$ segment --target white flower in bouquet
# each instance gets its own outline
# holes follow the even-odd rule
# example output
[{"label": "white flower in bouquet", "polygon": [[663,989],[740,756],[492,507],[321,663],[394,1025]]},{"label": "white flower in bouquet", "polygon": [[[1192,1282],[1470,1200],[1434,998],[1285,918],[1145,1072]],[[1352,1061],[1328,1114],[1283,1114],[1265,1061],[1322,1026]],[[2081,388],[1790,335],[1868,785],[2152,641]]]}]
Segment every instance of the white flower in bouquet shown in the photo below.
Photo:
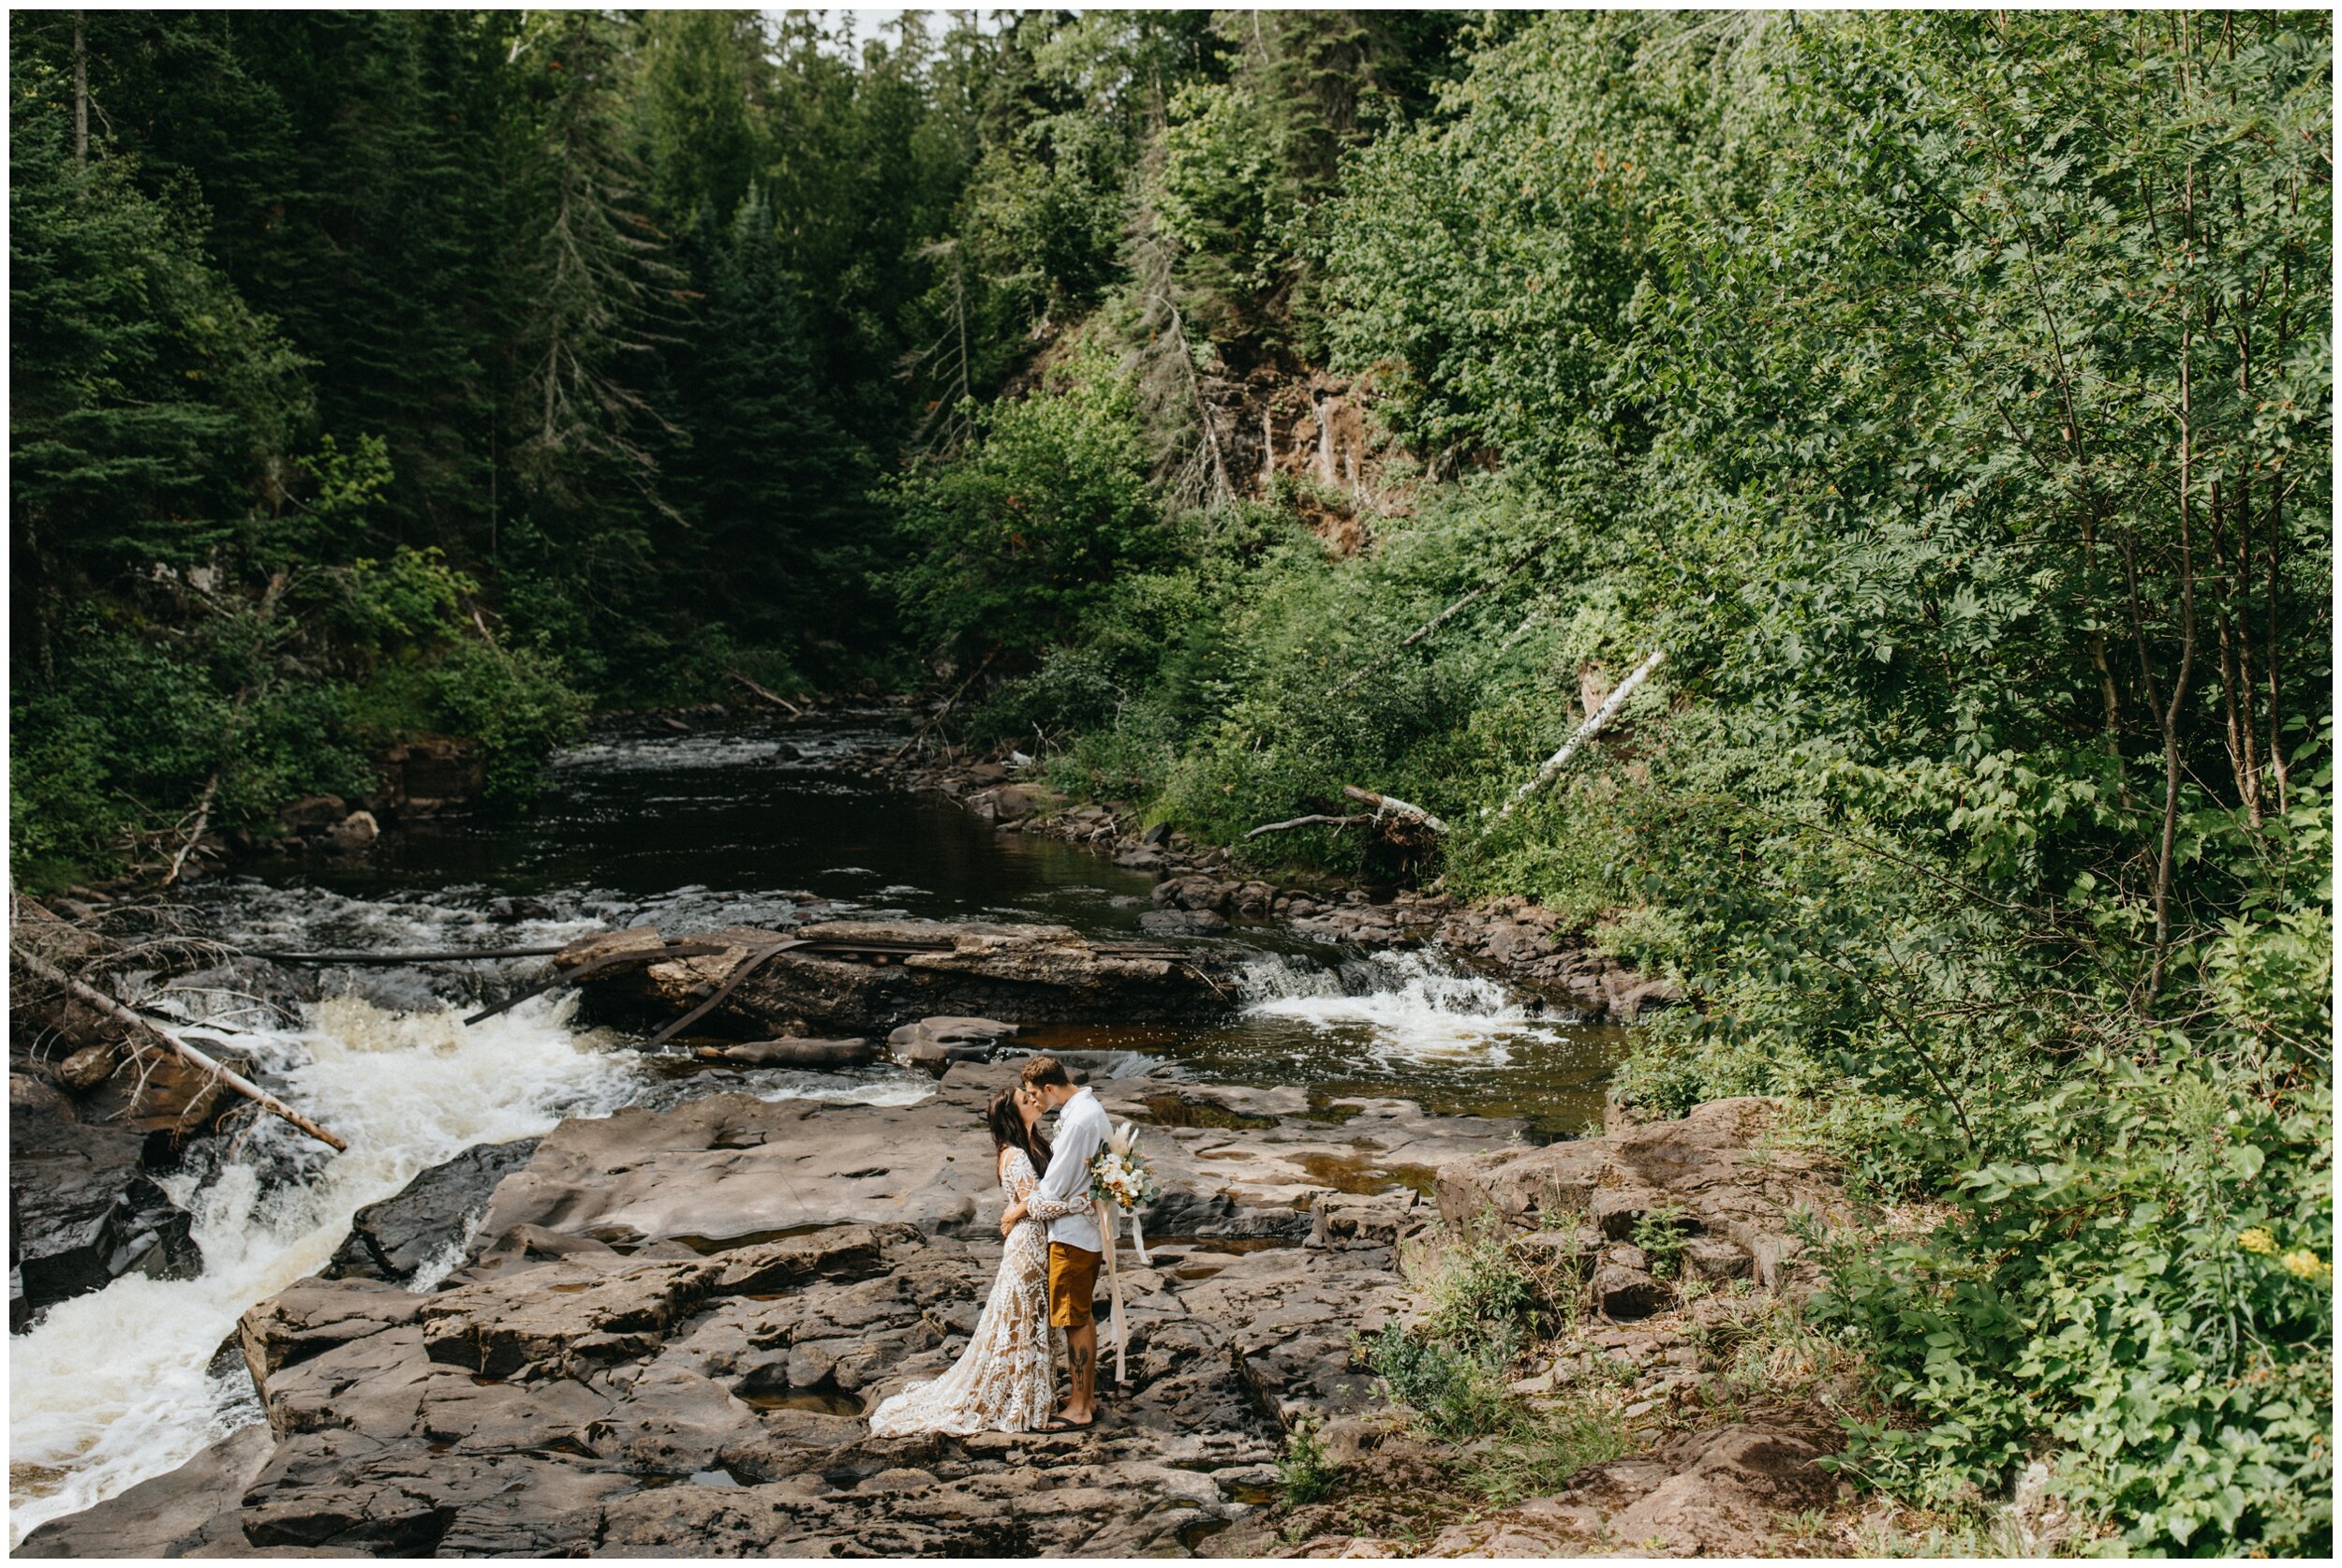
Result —
[{"label": "white flower in bouquet", "polygon": [[1127,1120],[1109,1134],[1104,1146],[1089,1162],[1091,1196],[1131,1214],[1161,1194],[1160,1189],[1137,1151],[1137,1132]]}]

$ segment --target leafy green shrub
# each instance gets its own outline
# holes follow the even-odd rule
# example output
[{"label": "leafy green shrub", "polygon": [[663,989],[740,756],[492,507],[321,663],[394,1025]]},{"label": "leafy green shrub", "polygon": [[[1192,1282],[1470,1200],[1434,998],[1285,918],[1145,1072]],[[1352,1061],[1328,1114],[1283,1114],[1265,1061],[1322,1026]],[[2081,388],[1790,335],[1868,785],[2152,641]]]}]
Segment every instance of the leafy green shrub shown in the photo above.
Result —
[{"label": "leafy green shrub", "polygon": [[586,699],[569,685],[560,660],[526,646],[507,648],[463,642],[429,672],[429,687],[441,720],[451,732],[478,739],[486,756],[486,797],[493,803],[509,805],[525,801],[533,792],[542,762],[552,751],[583,736],[588,709]]},{"label": "leafy green shrub", "polygon": [[1470,1441],[1493,1431],[1504,1417],[1507,1398],[1502,1379],[1513,1347],[1508,1340],[1465,1349],[1390,1324],[1366,1343],[1366,1360],[1395,1399],[1412,1408],[1433,1434],[1448,1441]]},{"label": "leafy green shrub", "polygon": [[1645,1253],[1650,1262],[1652,1274],[1660,1279],[1672,1279],[1689,1235],[1685,1222],[1688,1212],[1681,1204],[1669,1202],[1644,1213],[1636,1220],[1631,1238],[1634,1245]]},{"label": "leafy green shrub", "polygon": [[2321,1555],[2331,1539],[2332,1220],[2330,1094],[2323,1088],[2265,1100],[2251,1083],[2204,1068],[2148,1067],[2111,1058],[2038,1104],[2025,1157],[1983,1164],[1953,1184],[1954,1220],[1929,1237],[1879,1250],[1844,1246],[1831,1256],[1831,1284],[1816,1313],[1854,1331],[1888,1377],[1887,1393],[1920,1417],[1918,1427],[1866,1430],[1849,1455],[1863,1473],[1931,1499],[2003,1482],[2040,1433],[2058,1445],[2056,1485],[2084,1509],[2124,1519],[2131,1546],[2149,1550],[2254,1547],[2282,1555]]},{"label": "leafy green shrub", "polygon": [[1031,396],[978,412],[973,449],[951,461],[914,467],[882,492],[905,539],[908,561],[885,579],[924,642],[961,652],[992,646],[1029,655],[1068,635],[1119,571],[1145,565],[1162,546],[1159,512],[1149,492],[1132,392],[1102,350],[1078,355]]}]

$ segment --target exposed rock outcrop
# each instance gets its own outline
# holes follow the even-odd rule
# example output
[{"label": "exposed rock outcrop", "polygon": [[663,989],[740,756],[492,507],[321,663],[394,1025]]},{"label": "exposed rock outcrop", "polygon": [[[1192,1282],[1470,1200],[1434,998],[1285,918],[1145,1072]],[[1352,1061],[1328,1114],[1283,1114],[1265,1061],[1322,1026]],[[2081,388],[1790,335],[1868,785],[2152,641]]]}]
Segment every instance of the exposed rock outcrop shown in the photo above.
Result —
[{"label": "exposed rock outcrop", "polygon": [[[1437,1182],[1440,1211],[1451,1223],[1472,1223],[1484,1215],[1520,1227],[1583,1222],[1612,1241],[1627,1241],[1638,1222],[1654,1214],[1671,1216],[1683,1234],[1689,1265],[1705,1279],[1748,1277],[1774,1291],[1794,1281],[1801,1245],[1793,1233],[1799,1212],[1831,1223],[1844,1218],[1845,1202],[1825,1161],[1808,1150],[1776,1146],[1771,1135],[1779,1106],[1771,1099],[1742,1098],[1703,1103],[1682,1119],[1617,1127],[1602,1138],[1492,1151],[1443,1166]],[[1623,1295],[1639,1290],[1622,1268],[1610,1282]]]},{"label": "exposed rock outcrop", "polygon": [[[1123,1258],[1130,1383],[1107,1387],[1102,1421],[1089,1433],[873,1439],[863,1417],[876,1400],[949,1366],[968,1341],[1000,1253],[997,1192],[976,1114],[1014,1065],[958,1062],[921,1105],[880,1107],[721,1096],[560,1126],[494,1186],[477,1246],[436,1291],[354,1276],[303,1280],[244,1315],[240,1343],[268,1423],[100,1507],[34,1531],[27,1555],[263,1549],[408,1555],[1148,1555],[1322,1552],[1333,1521],[1309,1521],[1297,1546],[1258,1521],[1287,1432],[1326,1421],[1341,1461],[1437,1469],[1436,1457],[1394,1441],[1357,1342],[1422,1309],[1398,1258],[1441,1206],[1535,1223],[1522,1237],[1592,1266],[1638,1272],[1642,1252],[1610,1233],[1632,1209],[1591,1195],[1630,1190],[1708,1217],[1719,1254],[1729,1217],[1785,1213],[1818,1177],[1766,1174],[1763,1102],[1728,1102],[1680,1122],[1539,1150],[1518,1144],[1513,1121],[1430,1117],[1404,1101],[1352,1101],[1315,1120],[1306,1093],[1135,1079],[1095,1085],[1110,1115],[1147,1122],[1143,1145],[1165,1191],[1148,1214],[1152,1266]],[[1771,1514],[1827,1501],[1819,1436],[1743,1422],[1653,1442],[1643,1454],[1582,1472],[1566,1492],[1456,1525],[1416,1546],[1445,1555],[1638,1549],[1743,1552],[1765,1540]],[[1657,1392],[1626,1411],[1636,1420],[1711,1376],[1686,1330],[1597,1324],[1575,1361],[1555,1360],[1528,1393],[1607,1383],[1621,1356],[1639,1359]],[[510,1147],[474,1150],[368,1214],[365,1255],[396,1263],[447,1233]],[[1746,1313],[1771,1297],[1737,1293],[1696,1305]]]},{"label": "exposed rock outcrop", "polygon": [[476,1146],[450,1161],[422,1172],[397,1194],[359,1209],[352,1217],[352,1228],[325,1271],[332,1277],[370,1278],[401,1284],[411,1282],[419,1271],[463,1247],[502,1176],[526,1164],[540,1140],[526,1139],[503,1144]]},{"label": "exposed rock outcrop", "polygon": [[[719,946],[719,951],[661,956],[654,931],[614,933],[586,939],[556,961],[572,970],[600,962],[588,994],[676,1015],[723,992],[719,1016],[772,1036],[870,1036],[932,1017],[994,1019],[1015,1025],[1056,1022],[1194,1022],[1224,1013],[1227,992],[1214,978],[1205,958],[1154,944],[1093,942],[1060,925],[904,922],[821,922],[784,932],[732,926],[689,939],[693,947]],[[608,963],[630,939],[641,948],[639,963]],[[808,945],[772,950],[784,939]]]},{"label": "exposed rock outcrop", "polygon": [[[19,969],[11,975],[9,1090],[10,1326],[19,1331],[42,1309],[133,1272],[161,1279],[189,1278],[202,1266],[189,1215],[176,1206],[153,1178],[177,1164],[186,1141],[202,1136],[236,1098],[223,1084],[166,1052],[137,1049],[125,1026]],[[119,949],[95,931],[62,921],[30,900],[22,900],[12,925],[11,942],[73,972],[98,968]]]}]

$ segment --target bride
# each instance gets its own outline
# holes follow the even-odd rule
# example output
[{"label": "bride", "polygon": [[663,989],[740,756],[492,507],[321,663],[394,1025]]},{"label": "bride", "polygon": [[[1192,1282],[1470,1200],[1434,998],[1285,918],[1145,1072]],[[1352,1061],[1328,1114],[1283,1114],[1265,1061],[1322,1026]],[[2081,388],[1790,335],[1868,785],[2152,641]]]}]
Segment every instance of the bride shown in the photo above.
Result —
[{"label": "bride", "polygon": [[986,1122],[995,1145],[999,1182],[1007,1200],[1005,1250],[986,1304],[961,1358],[941,1379],[915,1384],[883,1401],[869,1418],[876,1436],[903,1436],[926,1431],[963,1436],[985,1430],[1038,1430],[1050,1421],[1055,1404],[1055,1366],[1048,1321],[1046,1222],[1082,1205],[1058,1206],[1037,1196],[1036,1187],[1051,1158],[1051,1147],[1037,1129],[1045,1105],[1038,1094],[1021,1086],[996,1093],[986,1106]]}]

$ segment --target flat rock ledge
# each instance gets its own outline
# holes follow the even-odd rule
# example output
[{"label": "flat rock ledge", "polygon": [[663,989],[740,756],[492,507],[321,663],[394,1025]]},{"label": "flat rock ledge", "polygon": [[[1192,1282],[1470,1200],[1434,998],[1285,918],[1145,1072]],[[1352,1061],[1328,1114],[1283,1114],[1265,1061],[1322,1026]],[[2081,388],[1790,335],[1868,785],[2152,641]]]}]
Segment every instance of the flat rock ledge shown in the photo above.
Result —
[{"label": "flat rock ledge", "polygon": [[[1148,1122],[1144,1144],[1165,1191],[1148,1215],[1152,1266],[1125,1266],[1129,1383],[1114,1384],[1109,1336],[1102,1421],[1090,1433],[874,1439],[864,1413],[882,1398],[949,1367],[971,1332],[999,1255],[998,1206],[976,1111],[1012,1068],[959,1062],[918,1106],[875,1107],[728,1095],[560,1126],[535,1146],[473,1151],[377,1208],[342,1277],[304,1279],[244,1315],[238,1342],[267,1416],[170,1472],[28,1535],[21,1555],[633,1555],[1178,1556],[1245,1541],[1275,1492],[1282,1438],[1302,1419],[1359,1426],[1386,1418],[1353,1342],[1421,1308],[1398,1270],[1401,1247],[1434,1219],[1428,1192],[1511,1191],[1517,1164],[1565,1149],[1651,1146],[1651,1131],[1537,1150],[1509,1120],[1430,1117],[1407,1101],[1348,1101],[1313,1112],[1302,1090],[1206,1087],[1142,1078],[1096,1086],[1110,1113]],[[407,1289],[396,1274],[450,1233],[499,1169],[471,1252],[433,1290]],[[1467,1551],[1612,1537],[1544,1530],[1533,1508],[1443,1546]],[[1709,1129],[1695,1143],[1727,1159],[1729,1132]],[[1752,1132],[1762,1119],[1742,1109],[1729,1129]]]},{"label": "flat rock ledge", "polygon": [[1230,992],[1207,955],[1159,943],[1093,941],[1062,925],[903,922],[818,922],[783,931],[734,925],[687,939],[690,951],[666,957],[660,933],[647,927],[586,938],[556,958],[556,967],[576,972],[589,996],[672,1017],[712,1000],[729,1024],[776,1037],[880,1035],[935,1016],[967,1016],[1018,1025],[1081,1022],[1178,1023],[1208,1021],[1228,1012]]}]

